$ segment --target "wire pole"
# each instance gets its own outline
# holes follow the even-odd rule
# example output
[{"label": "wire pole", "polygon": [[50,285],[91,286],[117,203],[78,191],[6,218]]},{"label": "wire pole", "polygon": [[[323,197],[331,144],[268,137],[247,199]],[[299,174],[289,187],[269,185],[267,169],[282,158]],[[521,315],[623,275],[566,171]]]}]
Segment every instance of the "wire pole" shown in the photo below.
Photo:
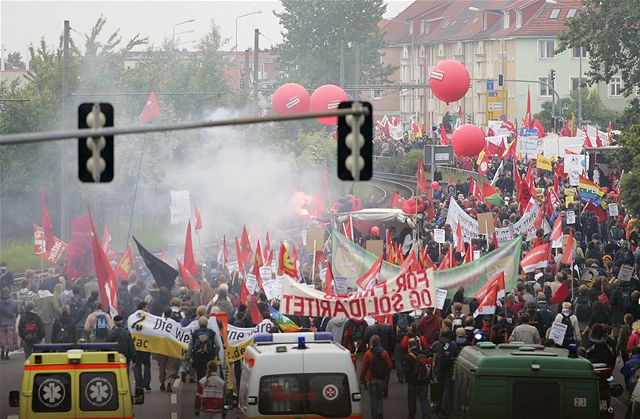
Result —
[{"label": "wire pole", "polygon": [[[69,232],[69,200],[68,161],[70,160],[68,150],[69,144],[62,142],[59,144],[60,150],[60,230],[61,238],[67,241],[70,237]],[[63,47],[63,69],[62,92],[62,113],[61,117],[62,125],[62,130],[70,129],[69,116],[69,64],[70,22],[66,19],[64,22]]]},{"label": "wire pole", "polygon": [[144,152],[144,148],[140,155],[139,163],[139,167],[132,201],[132,208],[131,210],[129,223],[127,235],[127,242],[129,242],[129,238],[131,237],[131,232],[134,212],[137,194],[137,191],[139,183],[140,176],[143,157]]}]

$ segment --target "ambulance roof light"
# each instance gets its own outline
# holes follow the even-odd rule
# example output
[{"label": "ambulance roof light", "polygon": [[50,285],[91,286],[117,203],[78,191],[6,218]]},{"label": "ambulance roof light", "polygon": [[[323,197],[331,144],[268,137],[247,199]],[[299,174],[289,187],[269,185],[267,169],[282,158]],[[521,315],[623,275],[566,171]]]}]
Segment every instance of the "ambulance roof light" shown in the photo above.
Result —
[{"label": "ambulance roof light", "polygon": [[299,338],[304,338],[305,344],[308,342],[331,342],[333,338],[330,332],[304,332],[300,333],[288,333],[270,334],[262,333],[254,335],[254,344],[285,343],[300,343]]},{"label": "ambulance roof light", "polygon": [[104,343],[84,343],[74,344],[68,343],[46,344],[38,344],[34,345],[34,352],[42,353],[65,352],[72,350],[79,350],[87,352],[118,351],[118,343],[102,342]]},{"label": "ambulance roof light", "polygon": [[333,335],[329,332],[317,332],[315,333],[314,334],[314,341],[332,341],[333,339]]},{"label": "ambulance roof light", "polygon": [[273,342],[273,336],[272,334],[260,333],[261,334],[256,334],[253,339],[255,344],[260,343],[269,343]]}]

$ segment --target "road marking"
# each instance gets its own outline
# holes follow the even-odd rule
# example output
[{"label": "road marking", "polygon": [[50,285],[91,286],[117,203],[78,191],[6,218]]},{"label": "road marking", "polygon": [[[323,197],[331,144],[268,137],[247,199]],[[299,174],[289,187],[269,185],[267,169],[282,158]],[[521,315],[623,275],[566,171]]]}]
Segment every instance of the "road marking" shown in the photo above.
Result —
[{"label": "road marking", "polygon": [[178,413],[176,412],[171,412],[171,419],[178,419]]},{"label": "road marking", "polygon": [[177,378],[174,383],[173,386],[175,388],[179,388],[182,382],[180,378]]},{"label": "road marking", "polygon": [[17,415],[9,415],[8,414],[7,419],[19,419],[19,416]]},{"label": "road marking", "polygon": [[177,394],[171,394],[170,398],[171,402],[171,404],[177,404]]}]

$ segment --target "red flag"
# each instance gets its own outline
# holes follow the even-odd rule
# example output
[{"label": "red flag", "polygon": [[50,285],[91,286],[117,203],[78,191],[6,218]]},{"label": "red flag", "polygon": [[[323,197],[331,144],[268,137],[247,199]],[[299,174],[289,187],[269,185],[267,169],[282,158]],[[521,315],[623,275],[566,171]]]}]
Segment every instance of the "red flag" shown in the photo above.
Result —
[{"label": "red flag", "polygon": [[343,223],[344,229],[344,233],[346,237],[353,241],[354,240],[354,236],[352,219],[351,214],[349,214],[347,223],[345,226]]},{"label": "red flag", "polygon": [[256,246],[256,250],[254,260],[254,262],[258,263],[259,268],[260,267],[264,265],[263,256],[260,244],[260,241],[259,238]]},{"label": "red flag", "polygon": [[236,236],[235,240],[236,258],[237,256],[238,268],[239,272],[240,272],[244,274],[245,272],[245,268],[244,263],[242,260],[242,255],[237,237]]},{"label": "red flag", "polygon": [[91,231],[93,235],[92,244],[92,249],[95,271],[100,292],[100,295],[104,310],[112,313],[118,310],[117,295],[117,286],[114,272],[110,265],[109,261],[100,242],[92,220],[91,221]]},{"label": "red flag", "polygon": [[429,200],[427,212],[427,216],[426,217],[428,222],[435,220],[435,214],[434,205],[435,205],[433,201]]},{"label": "red flag", "polygon": [[469,184],[469,193],[473,196],[479,201],[483,201],[483,194],[479,187],[478,187],[477,183],[473,177],[470,177]]},{"label": "red flag", "polygon": [[449,264],[450,268],[458,267],[457,266],[457,261],[455,258],[454,251],[452,246],[450,246],[449,249],[449,257],[450,261]]},{"label": "red flag", "polygon": [[444,255],[441,260],[437,268],[438,271],[440,271],[448,269],[451,267],[451,263],[450,252],[448,251],[447,255]]},{"label": "red flag", "polygon": [[254,263],[253,270],[253,274],[255,275],[258,286],[261,291],[264,291],[264,288],[260,272],[260,267],[257,260],[255,260]]},{"label": "red flag", "polygon": [[93,240],[92,235],[92,221],[89,213],[77,218],[72,221],[72,233],[67,256],[63,270],[64,276],[67,278],[75,279],[90,275],[92,271],[91,248]]},{"label": "red flag", "polygon": [[418,160],[418,166],[416,176],[417,182],[417,186],[419,193],[424,193],[427,188],[427,180],[426,175],[424,171],[422,159],[420,157]]},{"label": "red flag", "polygon": [[229,253],[226,241],[226,235],[224,235],[223,238],[223,262],[225,266],[227,266],[229,259]]},{"label": "red flag", "polygon": [[520,264],[522,268],[525,273],[529,273],[534,271],[537,269],[542,269],[548,266],[550,249],[551,243],[545,243],[535,247],[528,252],[525,257],[521,260]]},{"label": "red flag", "polygon": [[525,119],[523,122],[524,128],[532,128],[533,124],[532,121],[531,104],[531,100],[530,91],[528,87],[527,102],[527,109],[525,117]]},{"label": "red flag", "polygon": [[55,244],[55,240],[54,235],[52,223],[49,216],[48,211],[45,200],[45,192],[43,186],[41,189],[41,222],[44,233],[46,250],[48,252],[52,249]]},{"label": "red flag", "polygon": [[263,256],[265,260],[269,259],[269,258],[271,251],[270,237],[268,231],[266,234],[265,240],[265,244],[263,248]]},{"label": "red flag", "polygon": [[294,259],[292,245],[286,242],[281,243],[279,258],[278,275],[286,274],[293,278],[298,278],[298,273],[296,263]]},{"label": "red flag", "polygon": [[537,129],[538,131],[538,138],[541,138],[545,136],[545,131],[543,126],[539,120],[537,119],[535,119],[533,123],[533,128]]},{"label": "red flag", "polygon": [[456,239],[457,237],[456,244],[456,251],[462,254],[465,252],[464,238],[463,236],[461,222],[457,222],[456,233]]},{"label": "red flag", "polygon": [[448,183],[450,185],[454,185],[453,177],[451,173],[449,176]]},{"label": "red flag", "polygon": [[515,125],[510,121],[505,119],[506,120],[503,120],[501,124],[501,128],[504,128],[509,130],[510,131],[515,133],[516,131]]},{"label": "red flag", "polygon": [[597,125],[596,128],[596,146],[598,147],[602,147],[603,145],[603,144],[599,135],[599,129]]},{"label": "red flag", "polygon": [[381,255],[376,262],[360,277],[356,281],[357,285],[362,289],[365,290],[375,286],[381,269],[383,259]]},{"label": "red flag", "polygon": [[447,138],[447,133],[445,129],[444,124],[441,124],[441,131],[440,129],[441,135],[441,141],[442,145],[450,145],[451,143],[448,137]]},{"label": "red flag", "polygon": [[194,209],[195,217],[196,221],[194,229],[197,235],[199,232],[202,228],[202,221],[200,212],[197,206],[195,206],[195,211]]},{"label": "red flag", "polygon": [[240,242],[240,249],[241,253],[240,255],[242,263],[249,263],[251,260],[251,256],[253,252],[251,246],[247,231],[245,225],[243,225],[243,229]]},{"label": "red flag", "polygon": [[611,145],[612,143],[612,123],[613,122],[609,121],[607,135],[607,139],[608,145]]},{"label": "red flag", "polygon": [[492,278],[484,285],[477,291],[474,297],[477,301],[482,301],[486,296],[488,292],[494,285],[498,284],[498,295],[502,290],[503,294],[506,288],[504,272],[500,272]]},{"label": "red flag", "polygon": [[539,230],[543,228],[544,216],[544,212],[542,208],[541,208],[536,216],[534,220],[534,226],[536,230]]},{"label": "red flag", "polygon": [[103,249],[107,255],[108,257],[109,253],[109,249],[111,240],[110,230],[109,232],[108,225],[104,223],[103,234],[102,245]]},{"label": "red flag", "polygon": [[561,262],[563,264],[569,266],[573,265],[574,261],[574,253],[576,246],[573,233],[573,229],[570,229],[569,236],[565,246],[563,250],[563,256]]},{"label": "red flag", "polygon": [[499,247],[499,243],[497,238],[497,234],[494,229],[494,232],[492,236],[492,244],[493,244],[495,249],[497,249]]},{"label": "red flag", "polygon": [[405,260],[403,262],[400,269],[400,274],[404,273],[408,271],[416,271],[420,270],[420,267],[417,260],[416,255],[414,250],[412,249],[409,253]]},{"label": "red flag", "polygon": [[139,117],[140,122],[145,123],[149,123],[160,115],[160,110],[158,100],[155,92],[153,90],[150,94],[148,99]]},{"label": "red flag", "polygon": [[115,271],[116,276],[122,279],[128,280],[129,276],[133,270],[133,266],[134,260],[131,245],[129,245],[124,253],[122,257],[116,266]]},{"label": "red flag", "polygon": [[195,279],[190,271],[178,260],[177,261],[180,273],[182,279],[184,284],[192,291],[196,291],[200,290],[200,283]]},{"label": "red flag", "polygon": [[563,282],[561,286],[557,289],[555,293],[553,293],[551,298],[549,302],[551,305],[558,304],[563,303],[561,302],[567,301],[566,300],[570,293],[566,283]]},{"label": "red flag", "polygon": [[198,267],[195,261],[192,245],[191,230],[191,226],[190,221],[188,223],[185,241],[184,260],[184,264],[187,270],[194,275],[198,273]]},{"label": "red flag", "polygon": [[473,252],[470,243],[469,245],[468,243],[467,248],[462,264],[465,264],[470,262],[474,259],[472,259]]},{"label": "red flag", "polygon": [[483,149],[483,150],[480,154],[477,162],[478,168],[477,170],[479,174],[483,176],[487,174],[489,162],[489,156],[485,149]]},{"label": "red flag", "polygon": [[473,315],[475,318],[479,315],[495,314],[498,296],[498,290],[499,286],[498,283],[493,283],[487,292],[485,296],[481,301]]},{"label": "red flag", "polygon": [[593,144],[592,144],[590,139],[588,135],[587,128],[585,127],[583,128],[584,136],[583,148],[593,148]]},{"label": "red flag", "polygon": [[551,242],[559,241],[562,237],[562,217],[558,216],[555,221],[549,238]]},{"label": "red flag", "polygon": [[331,268],[331,264],[329,261],[327,264],[325,282],[325,293],[328,295],[334,295],[333,288],[333,276]]},{"label": "red flag", "polygon": [[495,136],[495,133],[491,127],[488,127],[488,129],[486,135],[487,137],[491,136]]},{"label": "red flag", "polygon": [[401,207],[401,197],[398,191],[394,191],[390,201],[390,205],[389,208],[396,209],[402,208]]},{"label": "red flag", "polygon": [[422,263],[423,269],[436,269],[436,267],[434,263],[430,257],[428,253],[428,247],[429,246],[425,245],[422,255]]}]

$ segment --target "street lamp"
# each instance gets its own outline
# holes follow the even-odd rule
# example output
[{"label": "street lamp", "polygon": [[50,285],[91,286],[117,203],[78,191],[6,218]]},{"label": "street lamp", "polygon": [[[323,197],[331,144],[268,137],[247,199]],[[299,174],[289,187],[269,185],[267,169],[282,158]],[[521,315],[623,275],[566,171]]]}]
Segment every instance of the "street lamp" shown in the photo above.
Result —
[{"label": "street lamp", "polygon": [[190,20],[186,20],[173,25],[172,32],[172,47],[173,47],[175,40],[175,34],[176,36],[175,29],[176,27],[187,23],[191,23],[195,21],[195,19],[188,19]]},{"label": "street lamp", "polygon": [[236,51],[237,53],[238,43],[238,21],[240,18],[256,14],[260,14],[262,13],[261,9],[260,11],[255,11],[244,14],[237,17],[236,16],[235,29],[235,44],[234,51]]}]

